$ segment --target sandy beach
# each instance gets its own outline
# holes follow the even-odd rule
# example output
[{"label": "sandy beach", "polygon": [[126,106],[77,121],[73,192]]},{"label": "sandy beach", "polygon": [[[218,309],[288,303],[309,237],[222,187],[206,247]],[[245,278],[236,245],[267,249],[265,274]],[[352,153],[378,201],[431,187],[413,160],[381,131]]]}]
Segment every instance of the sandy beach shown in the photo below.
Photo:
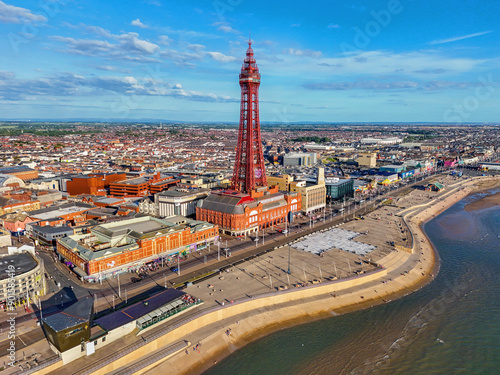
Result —
[{"label": "sandy beach", "polygon": [[498,193],[484,197],[474,202],[470,203],[465,206],[465,210],[469,212],[472,211],[480,210],[493,207],[500,205],[500,192],[498,192]]}]

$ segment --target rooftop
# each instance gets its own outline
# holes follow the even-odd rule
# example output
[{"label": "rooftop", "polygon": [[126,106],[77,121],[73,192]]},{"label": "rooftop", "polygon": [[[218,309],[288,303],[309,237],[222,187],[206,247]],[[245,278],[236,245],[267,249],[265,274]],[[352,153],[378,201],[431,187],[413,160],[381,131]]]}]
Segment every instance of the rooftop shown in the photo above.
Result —
[{"label": "rooftop", "polygon": [[19,166],[14,166],[4,167],[0,168],[0,174],[6,174],[22,172],[30,171],[34,171],[35,170],[25,165],[21,165]]},{"label": "rooftop", "polygon": [[138,240],[164,236],[169,235],[189,229],[193,233],[213,227],[214,225],[206,222],[193,220],[188,219],[182,216],[174,216],[163,219],[148,216],[144,216],[121,221],[108,223],[97,226],[91,229],[91,235],[87,234],[83,235],[74,235],[62,238],[58,240],[61,244],[77,253],[86,260],[94,260],[116,255],[125,251],[139,248]]},{"label": "rooftop", "polygon": [[43,317],[43,321],[55,331],[62,331],[80,324],[90,322],[93,312],[93,305],[94,299],[90,296],[86,296],[60,312]]},{"label": "rooftop", "polygon": [[144,300],[122,309],[104,316],[96,320],[95,323],[108,331],[108,332],[119,327],[138,319],[143,316],[177,299],[186,293],[176,289],[168,289],[158,293]]},{"label": "rooftop", "polygon": [[0,257],[0,281],[9,277],[7,273],[9,271],[9,266],[15,266],[15,276],[17,276],[27,272],[36,267],[38,263],[33,257],[33,256],[26,252],[18,254],[8,255]]},{"label": "rooftop", "polygon": [[69,203],[58,206],[54,206],[38,210],[30,211],[29,216],[34,217],[41,220],[45,220],[62,216],[74,213],[81,212],[94,208],[95,206],[88,204],[77,202],[73,203]]}]

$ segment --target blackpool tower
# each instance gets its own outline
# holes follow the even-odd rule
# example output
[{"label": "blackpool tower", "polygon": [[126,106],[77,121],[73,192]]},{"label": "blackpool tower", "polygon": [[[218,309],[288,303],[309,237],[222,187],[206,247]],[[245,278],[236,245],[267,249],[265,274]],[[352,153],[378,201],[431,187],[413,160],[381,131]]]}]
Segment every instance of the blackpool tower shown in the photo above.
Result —
[{"label": "blackpool tower", "polygon": [[239,192],[248,194],[258,186],[267,186],[261,137],[259,115],[259,104],[258,93],[260,82],[260,74],[254,56],[253,49],[249,40],[249,46],[246,52],[246,56],[239,77],[239,83],[241,87],[241,98],[239,128],[238,143],[236,151],[236,158],[233,173],[231,189]]}]

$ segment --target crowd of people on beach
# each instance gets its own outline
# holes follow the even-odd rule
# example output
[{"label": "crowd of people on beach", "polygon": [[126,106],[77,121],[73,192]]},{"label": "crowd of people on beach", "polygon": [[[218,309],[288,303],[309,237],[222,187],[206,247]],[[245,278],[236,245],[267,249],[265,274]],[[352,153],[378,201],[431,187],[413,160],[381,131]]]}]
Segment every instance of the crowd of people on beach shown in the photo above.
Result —
[{"label": "crowd of people on beach", "polygon": [[184,304],[189,305],[196,303],[201,300],[199,299],[198,299],[188,294],[186,294],[182,296],[181,299],[184,303]]},{"label": "crowd of people on beach", "polygon": [[[193,352],[197,352],[199,353],[201,352],[200,347],[201,349],[202,344],[203,343],[199,342],[194,346],[193,347]],[[185,353],[188,354],[189,354],[189,353],[188,349],[185,349]]]}]

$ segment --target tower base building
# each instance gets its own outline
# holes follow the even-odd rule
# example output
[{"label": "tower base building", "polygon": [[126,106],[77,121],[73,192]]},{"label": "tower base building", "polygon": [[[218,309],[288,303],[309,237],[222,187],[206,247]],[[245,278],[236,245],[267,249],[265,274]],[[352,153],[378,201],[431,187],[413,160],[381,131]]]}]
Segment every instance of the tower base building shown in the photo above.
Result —
[{"label": "tower base building", "polygon": [[292,222],[295,215],[301,208],[301,194],[294,192],[280,192],[277,186],[271,188],[263,187],[257,188],[249,194],[239,193],[231,190],[213,193],[205,199],[199,202],[196,211],[196,218],[214,224],[219,227],[220,232],[226,234],[236,236],[242,236],[272,227],[285,228],[287,222]]}]

